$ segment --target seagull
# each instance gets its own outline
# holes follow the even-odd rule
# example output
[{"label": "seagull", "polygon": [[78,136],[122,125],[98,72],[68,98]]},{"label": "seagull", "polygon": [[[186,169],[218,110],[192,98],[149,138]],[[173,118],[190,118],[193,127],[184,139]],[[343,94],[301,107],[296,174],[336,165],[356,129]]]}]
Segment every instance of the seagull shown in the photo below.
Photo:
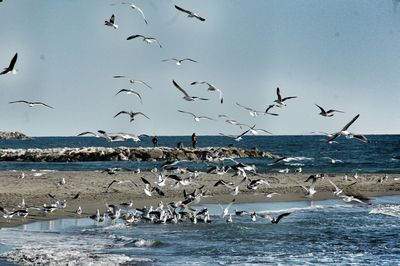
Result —
[{"label": "seagull", "polygon": [[306,187],[302,185],[296,181],[306,192],[306,196],[311,197],[309,198],[313,197],[313,196],[317,191],[315,189],[315,183],[316,183],[315,179],[312,179],[312,182],[309,188]]},{"label": "seagull", "polygon": [[266,197],[271,198],[274,196],[281,195],[280,193],[276,192],[269,192],[265,193]]},{"label": "seagull", "polygon": [[130,183],[136,186],[138,186],[134,183],[132,182],[134,181],[128,180],[120,180],[114,179],[107,187],[105,192],[107,193],[110,187],[115,184],[118,185],[126,183]]},{"label": "seagull", "polygon": [[260,133],[261,132],[269,134],[273,134],[272,133],[266,130],[262,129],[255,129],[255,125],[254,124],[251,128],[249,125],[245,124],[238,123],[240,124],[237,125],[248,127],[251,134],[254,135],[259,135]]},{"label": "seagull", "polygon": [[253,108],[247,107],[242,105],[237,102],[236,101],[236,105],[237,105],[243,108],[248,111],[249,111],[250,115],[253,117],[255,117],[259,115],[260,114],[268,114],[276,116],[279,114],[267,113],[268,112],[254,110]]},{"label": "seagull", "polygon": [[357,120],[360,115],[361,114],[357,114],[353,119],[342,128],[342,130],[333,134],[332,133],[332,137],[328,139],[328,142],[332,141],[341,136],[344,136],[348,138],[355,138],[362,141],[366,143],[368,143],[368,139],[363,135],[359,134],[354,134],[348,131],[348,128]]},{"label": "seagull", "polygon": [[219,133],[219,135],[232,138],[236,141],[240,141],[244,138],[241,138],[250,131],[250,130],[251,129],[247,130],[239,135],[235,136],[236,135],[228,135],[221,133]]},{"label": "seagull", "polygon": [[160,48],[162,48],[162,46],[157,39],[152,37],[147,37],[142,35],[136,34],[138,35],[132,35],[128,37],[127,36],[127,40],[129,40],[137,38],[142,38],[144,42],[148,43],[149,44],[155,43],[159,45]]},{"label": "seagull", "polygon": [[277,116],[280,114],[272,113],[267,112],[272,108],[276,106],[273,104],[272,104],[268,106],[265,111],[265,114],[274,115],[272,116]]},{"label": "seagull", "polygon": [[96,131],[99,133],[90,132],[90,131],[83,132],[77,135],[78,136],[88,135],[88,134],[92,135],[97,138],[103,138],[107,140],[109,142],[113,141],[112,140],[110,136],[105,132],[105,131],[101,130]]},{"label": "seagull", "polygon": [[125,78],[130,80],[128,81],[132,84],[139,83],[144,85],[149,88],[153,88],[150,86],[145,82],[140,80],[132,79],[126,76],[122,75],[116,75],[112,77],[115,78]]},{"label": "seagull", "polygon": [[179,66],[183,63],[182,62],[186,61],[195,62],[193,63],[198,63],[197,61],[189,58],[180,59],[174,58],[168,58],[170,59],[165,59],[161,61],[163,62],[174,61],[177,63],[175,64]]},{"label": "seagull", "polygon": [[183,110],[178,110],[178,112],[179,112],[192,115],[194,119],[195,122],[199,122],[202,119],[215,120],[211,118],[206,116],[198,116],[190,112],[182,111]]},{"label": "seagull", "polygon": [[342,196],[338,196],[340,197],[344,200],[342,201],[349,202],[354,201],[359,203],[366,204],[367,204],[367,203],[358,198],[355,197],[351,195],[350,196],[344,195],[340,195]]},{"label": "seagull", "polygon": [[142,181],[146,184],[145,185],[144,191],[146,195],[151,197],[153,192],[155,191],[161,196],[165,196],[164,192],[157,187],[152,187],[151,183],[143,177],[141,177]]},{"label": "seagull", "polygon": [[215,91],[219,93],[219,99],[221,104],[223,104],[223,92],[219,89],[217,88],[212,84],[205,81],[195,81],[190,84],[192,85],[200,84],[204,84],[208,85],[208,91]]},{"label": "seagull", "polygon": [[125,111],[121,111],[115,115],[114,118],[120,115],[121,114],[126,114],[130,116],[130,122],[134,121],[135,116],[137,115],[141,115],[147,118],[147,119],[151,119],[143,113],[141,112],[137,112],[129,111],[131,112]]},{"label": "seagull", "polygon": [[112,14],[110,19],[108,20],[110,21],[105,21],[105,25],[108,26],[115,28],[113,29],[118,29],[118,25],[116,24],[115,23],[115,16],[116,15]]},{"label": "seagull", "polygon": [[325,111],[325,109],[320,106],[316,104],[315,104],[320,110],[322,112],[318,113],[322,116],[328,117],[332,117],[334,114],[334,112],[344,113],[343,111],[331,109],[327,111]]},{"label": "seagull", "polygon": [[186,10],[176,5],[175,4],[175,8],[180,11],[185,13],[189,15],[187,16],[192,18],[193,17],[201,21],[205,21],[205,18],[202,17],[196,13],[192,12],[193,11]]},{"label": "seagull", "polygon": [[230,189],[234,189],[235,187],[234,188],[234,183],[232,182],[227,182],[222,179],[218,180],[214,185],[214,187],[220,186],[224,186]]},{"label": "seagull", "polygon": [[53,109],[55,108],[42,102],[30,102],[23,100],[17,100],[19,101],[13,101],[8,103],[10,104],[19,103],[23,103],[27,104],[31,107],[40,105]]},{"label": "seagull", "polygon": [[144,14],[144,13],[141,8],[140,8],[134,4],[129,2],[121,2],[121,4],[129,4],[132,9],[136,10],[141,14],[143,19],[146,24],[148,24],[147,20]]},{"label": "seagull", "polygon": [[277,95],[277,99],[274,102],[278,104],[277,106],[282,107],[282,106],[286,106],[287,105],[283,102],[289,99],[297,98],[297,96],[293,96],[282,98],[281,96],[279,86],[276,91]]},{"label": "seagull", "polygon": [[135,91],[132,89],[122,89],[118,91],[115,95],[115,96],[122,92],[124,92],[129,95],[133,95],[137,96],[140,100],[140,101],[142,105],[142,99],[139,93]]},{"label": "seagull", "polygon": [[335,192],[334,190],[333,193],[335,196],[339,196],[342,192],[343,194],[343,190],[338,188],[328,177],[328,182],[335,188]]},{"label": "seagull", "polygon": [[18,53],[16,53],[13,58],[12,58],[8,67],[4,68],[4,69],[1,73],[0,71],[0,75],[7,74],[5,73],[12,72],[14,75],[16,72],[16,70],[14,68],[16,61],[17,61]]},{"label": "seagull", "polygon": [[343,163],[343,161],[339,159],[335,159],[328,157],[321,157],[329,160],[330,160],[332,164],[339,163]]},{"label": "seagull", "polygon": [[183,89],[173,80],[172,83],[173,81],[174,86],[184,94],[183,100],[184,98],[186,101],[190,101],[205,100],[209,100],[209,99],[197,97],[195,96],[191,96]]},{"label": "seagull", "polygon": [[262,215],[258,214],[258,215],[263,217],[271,221],[272,224],[278,224],[279,222],[282,218],[287,216],[291,214],[292,213],[283,213],[277,216],[278,217],[273,217],[269,215],[265,214],[260,214]]},{"label": "seagull", "polygon": [[220,203],[219,205],[223,212],[222,211],[221,217],[223,218],[228,215],[229,211],[229,209],[235,201],[235,199],[234,199],[224,208]]}]

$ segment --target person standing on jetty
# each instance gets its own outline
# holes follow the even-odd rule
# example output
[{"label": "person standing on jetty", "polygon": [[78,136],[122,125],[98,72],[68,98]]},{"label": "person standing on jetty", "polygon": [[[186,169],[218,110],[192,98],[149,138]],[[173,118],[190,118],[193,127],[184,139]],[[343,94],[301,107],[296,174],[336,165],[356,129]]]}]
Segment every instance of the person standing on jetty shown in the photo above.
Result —
[{"label": "person standing on jetty", "polygon": [[153,142],[154,147],[156,147],[158,143],[158,139],[155,135],[152,139],[152,144]]},{"label": "person standing on jetty", "polygon": [[195,133],[193,133],[191,139],[192,137],[192,147],[195,148],[196,148],[197,141],[197,137]]}]

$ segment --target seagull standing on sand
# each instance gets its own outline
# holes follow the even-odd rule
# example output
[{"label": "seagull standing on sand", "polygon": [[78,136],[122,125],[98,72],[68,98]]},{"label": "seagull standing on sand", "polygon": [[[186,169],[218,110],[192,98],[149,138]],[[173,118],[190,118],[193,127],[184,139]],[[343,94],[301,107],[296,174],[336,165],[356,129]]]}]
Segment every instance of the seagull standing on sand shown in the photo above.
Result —
[{"label": "seagull standing on sand", "polygon": [[116,24],[115,23],[115,16],[113,13],[108,21],[105,21],[105,25],[108,26],[115,28],[113,29],[118,29],[118,25]]},{"label": "seagull standing on sand", "polygon": [[5,73],[12,72],[14,75],[16,72],[16,70],[14,68],[16,61],[17,61],[18,53],[16,53],[10,62],[9,66],[5,68],[4,69],[1,73],[0,71],[0,75],[7,74]]},{"label": "seagull standing on sand", "polygon": [[129,95],[134,95],[138,97],[142,105],[142,99],[139,93],[135,91],[132,89],[122,89],[118,91],[115,95],[115,96],[122,92],[124,92]]},{"label": "seagull standing on sand", "polygon": [[182,8],[176,5],[175,4],[175,8],[180,11],[185,13],[188,14],[188,17],[193,18],[195,18],[201,21],[205,21],[205,18],[202,17],[196,13]]},{"label": "seagull standing on sand", "polygon": [[191,83],[191,85],[202,84],[206,84],[208,87],[208,89],[206,90],[211,91],[218,92],[219,94],[219,99],[221,104],[223,104],[223,92],[219,89],[217,88],[212,84],[205,81],[195,81]]},{"label": "seagull standing on sand", "polygon": [[368,139],[363,135],[359,134],[354,134],[348,131],[348,128],[359,118],[360,114],[358,114],[348,123],[342,128],[342,130],[331,135],[333,136],[327,140],[330,142],[341,136],[345,136],[347,138],[355,138],[366,143],[368,143]]},{"label": "seagull standing on sand", "polygon": [[127,40],[131,40],[137,38],[142,38],[142,39],[145,43],[150,44],[154,43],[158,44],[161,49],[162,47],[162,46],[156,38],[152,37],[148,37],[138,34],[136,35],[132,35],[128,37],[127,36]]},{"label": "seagull standing on sand", "polygon": [[191,101],[206,100],[210,100],[206,98],[202,98],[195,96],[191,96],[183,89],[173,80],[172,83],[173,81],[174,86],[184,94],[183,100],[184,98],[187,101]]},{"label": "seagull standing on sand", "polygon": [[135,116],[140,115],[141,115],[147,118],[147,119],[151,119],[143,113],[141,112],[125,111],[121,111],[115,115],[114,118],[120,115],[121,114],[126,114],[130,116],[130,122],[134,121],[135,117]]},{"label": "seagull standing on sand", "polygon": [[165,59],[161,61],[163,62],[174,61],[177,63],[175,64],[179,66],[183,63],[182,62],[186,61],[195,62],[193,63],[198,63],[197,61],[189,58],[180,59],[174,58],[168,58],[170,59]]},{"label": "seagull standing on sand", "polygon": [[37,106],[39,105],[43,106],[53,109],[55,108],[42,102],[30,102],[23,100],[17,100],[19,101],[15,101],[9,102],[9,104],[20,103],[24,103],[29,105],[29,107]]},{"label": "seagull standing on sand", "polygon": [[289,99],[297,98],[297,96],[293,96],[282,98],[281,96],[279,86],[276,91],[277,95],[277,99],[273,102],[277,103],[278,108],[279,107],[286,106],[286,104],[284,102]]},{"label": "seagull standing on sand", "polygon": [[332,117],[334,114],[334,112],[345,113],[342,111],[331,109],[327,111],[325,111],[325,109],[320,106],[316,104],[316,105],[320,110],[322,112],[318,113],[322,116],[328,117]]},{"label": "seagull standing on sand", "polygon": [[182,111],[183,110],[178,110],[178,112],[179,112],[192,115],[194,119],[195,122],[199,122],[202,119],[215,120],[211,118],[206,116],[198,116],[190,112]]}]

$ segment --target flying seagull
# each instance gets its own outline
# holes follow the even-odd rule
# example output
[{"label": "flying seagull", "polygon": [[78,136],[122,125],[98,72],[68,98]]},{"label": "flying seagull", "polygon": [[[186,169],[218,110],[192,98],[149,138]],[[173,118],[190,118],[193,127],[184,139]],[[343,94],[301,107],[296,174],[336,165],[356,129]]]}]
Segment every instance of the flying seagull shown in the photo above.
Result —
[{"label": "flying seagull", "polygon": [[146,86],[146,87],[151,88],[153,87],[150,86],[145,82],[141,80],[133,79],[130,78],[126,76],[122,75],[116,75],[112,77],[115,78],[119,79],[120,78],[129,79],[129,82],[132,84],[139,83]]},{"label": "flying seagull", "polygon": [[144,191],[146,195],[151,197],[153,192],[156,191],[159,196],[165,196],[164,192],[160,189],[157,187],[153,187],[150,182],[143,177],[141,177],[142,180],[145,185]]},{"label": "flying seagull", "polygon": [[50,108],[54,109],[54,107],[53,107],[41,102],[30,102],[23,100],[19,100],[17,101],[13,101],[8,103],[10,104],[19,103],[23,103],[27,104],[31,107],[40,105]]},{"label": "flying seagull", "polygon": [[265,214],[256,214],[271,221],[272,224],[278,224],[279,222],[282,218],[287,216],[291,214],[292,213],[283,213],[277,216],[278,217],[273,217],[269,215]]},{"label": "flying seagull", "polygon": [[316,104],[316,105],[320,110],[322,112],[318,113],[322,116],[328,117],[332,117],[334,114],[334,112],[344,113],[343,111],[331,109],[327,111],[325,111],[325,109],[320,106]]},{"label": "flying seagull", "polygon": [[239,123],[238,125],[240,126],[244,126],[249,128],[250,133],[253,135],[259,135],[260,133],[261,132],[269,134],[273,134],[272,133],[264,129],[256,129],[254,124],[252,127],[246,124]]},{"label": "flying seagull", "polygon": [[142,103],[142,99],[139,93],[131,89],[122,89],[118,91],[115,95],[115,96],[122,92],[124,92],[129,95],[133,95],[137,96],[140,100],[141,104]]},{"label": "flying seagull", "polygon": [[9,66],[5,68],[4,69],[0,74],[1,75],[5,74],[9,72],[15,73],[17,71],[14,68],[15,64],[17,60],[18,53],[16,53],[10,62]]},{"label": "flying seagull", "polygon": [[127,40],[131,40],[137,38],[142,38],[145,43],[150,44],[154,43],[158,44],[161,49],[162,47],[162,46],[157,39],[152,37],[147,37],[142,35],[136,34],[138,35],[132,35],[128,37],[127,36]]},{"label": "flying seagull", "polygon": [[115,28],[113,29],[118,29],[118,25],[116,24],[115,23],[115,16],[116,15],[112,14],[110,19],[107,21],[105,21],[105,25],[108,26]]},{"label": "flying seagull", "polygon": [[147,118],[147,119],[151,119],[143,113],[141,112],[125,111],[121,111],[115,115],[114,118],[120,115],[121,114],[126,114],[130,116],[130,122],[134,121],[135,116],[140,115],[141,115]]},{"label": "flying seagull", "polygon": [[191,83],[191,85],[202,84],[206,84],[208,87],[207,91],[215,91],[219,93],[219,99],[221,104],[223,104],[223,94],[221,90],[217,88],[213,85],[212,84],[205,81],[195,81]]},{"label": "flying seagull", "polygon": [[368,139],[363,135],[359,134],[354,134],[348,131],[348,128],[357,120],[360,115],[361,114],[358,114],[348,123],[343,127],[341,131],[334,133],[331,138],[328,139],[329,142],[332,141],[341,136],[344,136],[348,138],[355,138],[364,142],[368,143]]},{"label": "flying seagull", "polygon": [[297,98],[297,96],[293,96],[282,98],[281,96],[279,86],[276,91],[277,95],[277,99],[274,102],[278,104],[279,107],[283,106],[287,106],[286,105],[284,102],[289,99]]},{"label": "flying seagull", "polygon": [[192,115],[193,117],[195,122],[199,122],[202,119],[215,120],[211,118],[206,116],[198,116],[193,113],[180,110],[177,111],[179,112]]},{"label": "flying seagull", "polygon": [[[267,114],[276,116],[279,114],[265,112],[263,111],[258,111],[252,108],[248,107],[242,105],[237,102],[236,101],[236,105],[237,105],[242,108],[243,108],[248,111],[249,111],[250,115],[253,117],[255,117],[259,115],[260,114]],[[265,111],[267,111],[271,108],[267,108],[267,110]]]},{"label": "flying seagull", "polygon": [[184,98],[186,101],[190,101],[205,100],[209,100],[206,98],[202,98],[194,96],[191,96],[183,89],[173,80],[172,83],[173,81],[174,86],[184,94],[183,100]]},{"label": "flying seagull", "polygon": [[193,17],[201,21],[205,21],[205,18],[202,17],[196,13],[192,12],[193,11],[186,10],[176,5],[175,4],[175,8],[180,11],[185,13],[188,14],[188,17]]},{"label": "flying seagull", "polygon": [[182,62],[186,61],[195,62],[193,63],[198,63],[197,61],[189,58],[178,59],[176,58],[170,58],[168,59],[163,59],[162,62],[174,61],[177,63],[175,64],[179,66],[183,63]]},{"label": "flying seagull", "polygon": [[147,20],[144,14],[144,13],[141,8],[140,8],[136,5],[132,3],[128,2],[121,2],[121,4],[127,4],[133,9],[138,11],[141,15],[145,23],[148,24]]}]

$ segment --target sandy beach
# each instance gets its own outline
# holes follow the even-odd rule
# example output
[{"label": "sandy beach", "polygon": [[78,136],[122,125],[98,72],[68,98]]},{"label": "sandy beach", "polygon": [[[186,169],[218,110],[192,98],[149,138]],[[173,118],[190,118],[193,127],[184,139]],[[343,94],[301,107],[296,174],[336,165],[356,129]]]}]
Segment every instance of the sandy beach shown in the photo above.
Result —
[{"label": "sandy beach", "polygon": [[[30,209],[28,217],[24,218],[15,216],[10,220],[0,217],[0,227],[7,227],[39,220],[69,217],[86,217],[95,213],[96,209],[105,210],[107,204],[118,204],[132,200],[134,207],[155,206],[161,200],[166,203],[183,199],[183,191],[190,193],[195,189],[203,185],[203,190],[209,191],[211,196],[202,198],[201,203],[226,203],[235,198],[237,202],[260,202],[277,201],[312,200],[334,198],[333,192],[333,186],[329,183],[328,178],[346,193],[365,196],[391,195],[400,193],[400,175],[388,175],[388,179],[381,183],[380,179],[385,174],[358,174],[358,180],[348,174],[348,181],[344,180],[344,174],[325,174],[326,178],[317,181],[316,186],[317,193],[311,198],[305,196],[305,191],[299,184],[307,185],[305,181],[310,174],[294,174],[268,173],[250,177],[250,179],[264,179],[269,185],[262,185],[256,190],[250,190],[246,188],[247,181],[239,186],[240,193],[235,196],[231,195],[232,190],[223,186],[213,187],[220,178],[238,184],[243,178],[229,174],[221,176],[214,174],[200,174],[189,186],[174,187],[172,180],[167,180],[166,186],[161,188],[165,194],[164,198],[155,194],[151,197],[145,195],[143,190],[145,186],[141,179],[142,176],[151,182],[155,181],[155,174],[150,172],[135,173],[131,172],[118,172],[114,175],[98,172],[71,172],[67,171],[51,172],[26,172],[21,180],[21,172],[12,172],[2,171],[0,175],[0,197],[1,207],[10,210],[17,209],[23,198]],[[51,204],[56,201],[50,197],[49,193],[61,201],[66,200],[67,204],[66,208],[57,210],[46,215],[32,208]],[[107,186],[114,180],[132,180],[121,184],[113,184],[106,193]],[[281,194],[270,198],[266,197],[266,192],[277,192]],[[80,205],[84,212],[79,216],[75,212]],[[66,182],[62,187],[57,184],[64,178]],[[81,193],[77,199],[72,199],[77,193]]]}]

